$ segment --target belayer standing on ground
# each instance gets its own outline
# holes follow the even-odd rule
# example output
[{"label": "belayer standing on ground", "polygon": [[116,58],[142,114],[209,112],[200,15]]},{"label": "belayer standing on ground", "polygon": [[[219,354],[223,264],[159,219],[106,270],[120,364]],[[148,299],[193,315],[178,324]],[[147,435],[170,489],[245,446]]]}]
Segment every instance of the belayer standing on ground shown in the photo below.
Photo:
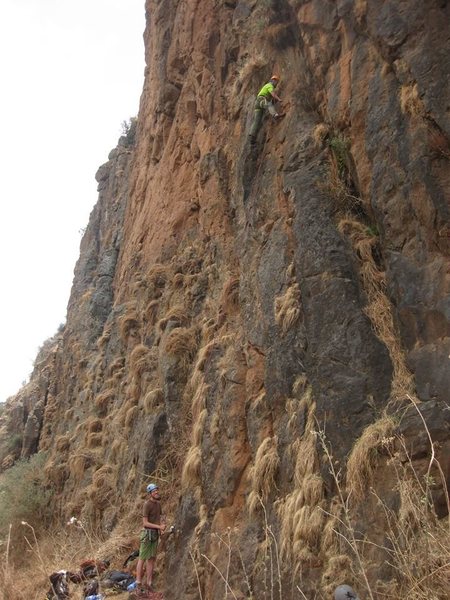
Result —
[{"label": "belayer standing on ground", "polygon": [[[156,558],[159,536],[166,528],[165,519],[162,515],[159,490],[157,484],[151,483],[146,487],[148,497],[143,506],[143,518],[142,516],[143,529],[140,536],[140,542],[139,559],[137,564],[136,585],[139,591],[151,591],[153,574]],[[147,586],[145,587],[142,582],[144,562],[146,565],[146,574]]]},{"label": "belayer standing on ground", "polygon": [[281,98],[274,92],[279,82],[279,76],[273,75],[268,83],[267,83],[262,87],[257,96],[254,107],[254,115],[249,135],[251,144],[255,144],[257,135],[261,125],[263,116],[265,111],[268,111],[271,116],[275,119],[279,119],[284,116],[284,113],[278,113],[275,107],[275,102],[282,102]]}]

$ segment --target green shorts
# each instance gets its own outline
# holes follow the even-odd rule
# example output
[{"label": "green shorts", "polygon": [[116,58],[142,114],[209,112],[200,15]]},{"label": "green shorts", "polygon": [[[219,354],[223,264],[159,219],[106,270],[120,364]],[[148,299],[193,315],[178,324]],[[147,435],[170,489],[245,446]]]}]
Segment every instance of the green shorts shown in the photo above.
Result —
[{"label": "green shorts", "polygon": [[139,559],[146,560],[156,557],[157,550],[158,544],[158,539],[155,541],[150,541],[149,536],[149,530],[141,530],[140,539]]}]

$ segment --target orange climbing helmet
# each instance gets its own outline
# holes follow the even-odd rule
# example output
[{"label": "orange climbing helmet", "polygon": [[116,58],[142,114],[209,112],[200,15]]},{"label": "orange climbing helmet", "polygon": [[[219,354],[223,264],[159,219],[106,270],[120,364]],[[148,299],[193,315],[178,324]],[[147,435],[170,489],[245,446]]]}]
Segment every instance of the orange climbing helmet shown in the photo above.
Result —
[{"label": "orange climbing helmet", "polygon": [[275,74],[276,75],[272,75],[270,79],[271,81],[273,80],[278,82],[280,79],[280,77],[279,76]]}]

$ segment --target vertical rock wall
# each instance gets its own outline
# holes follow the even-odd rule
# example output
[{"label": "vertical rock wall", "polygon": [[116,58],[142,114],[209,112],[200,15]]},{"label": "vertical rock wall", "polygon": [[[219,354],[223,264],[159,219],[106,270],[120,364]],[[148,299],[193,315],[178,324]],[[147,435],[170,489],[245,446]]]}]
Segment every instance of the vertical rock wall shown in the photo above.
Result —
[{"label": "vertical rock wall", "polygon": [[[39,448],[49,450],[48,475],[68,512],[88,518],[108,532],[116,526],[150,474],[163,482],[167,508],[179,531],[168,544],[165,561],[168,598],[198,598],[196,568],[204,598],[218,598],[224,584],[216,569],[228,574],[229,587],[239,596],[252,589],[256,597],[296,597],[296,586],[325,598],[339,578],[351,577],[349,552],[331,541],[333,506],[338,493],[330,464],[343,475],[351,448],[371,427],[391,415],[419,463],[429,453],[420,414],[425,414],[433,436],[440,440],[439,457],[445,457],[449,443],[448,391],[450,382],[449,289],[449,4],[443,1],[319,0],[226,1],[148,0],[145,39],[147,68],[133,148],[125,139],[98,174],[100,196],[84,238],[69,305],[67,325],[57,355],[52,396],[46,406]],[[286,119],[275,125],[266,118],[253,151],[246,140],[256,92],[274,71],[280,74]],[[366,496],[355,526],[361,536],[386,526]],[[394,481],[381,451],[375,485],[394,504]],[[392,578],[391,571],[375,567],[368,571],[371,582]],[[433,493],[445,515],[445,485],[441,482]],[[413,399],[419,402],[398,425],[398,415]],[[381,564],[385,556],[374,555],[374,564]],[[329,460],[320,439],[333,455]]]}]

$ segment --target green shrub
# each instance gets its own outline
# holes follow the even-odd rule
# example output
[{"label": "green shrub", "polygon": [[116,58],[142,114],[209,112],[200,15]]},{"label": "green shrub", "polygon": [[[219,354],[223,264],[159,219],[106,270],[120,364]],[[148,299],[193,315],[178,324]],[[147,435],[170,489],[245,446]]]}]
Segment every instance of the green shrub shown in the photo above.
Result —
[{"label": "green shrub", "polygon": [[0,537],[4,538],[7,534],[10,523],[14,527],[20,525],[20,521],[25,521],[37,529],[45,525],[50,517],[50,502],[52,493],[45,485],[44,471],[45,453],[34,454],[29,460],[20,460],[12,467],[0,475]]},{"label": "green shrub", "polygon": [[20,451],[22,447],[22,437],[20,434],[16,433],[11,436],[7,441],[7,451],[15,454],[20,453]]},{"label": "green shrub", "polygon": [[330,138],[329,145],[336,160],[339,176],[343,177],[348,167],[348,163],[350,144],[349,140],[341,133],[339,132]]}]

